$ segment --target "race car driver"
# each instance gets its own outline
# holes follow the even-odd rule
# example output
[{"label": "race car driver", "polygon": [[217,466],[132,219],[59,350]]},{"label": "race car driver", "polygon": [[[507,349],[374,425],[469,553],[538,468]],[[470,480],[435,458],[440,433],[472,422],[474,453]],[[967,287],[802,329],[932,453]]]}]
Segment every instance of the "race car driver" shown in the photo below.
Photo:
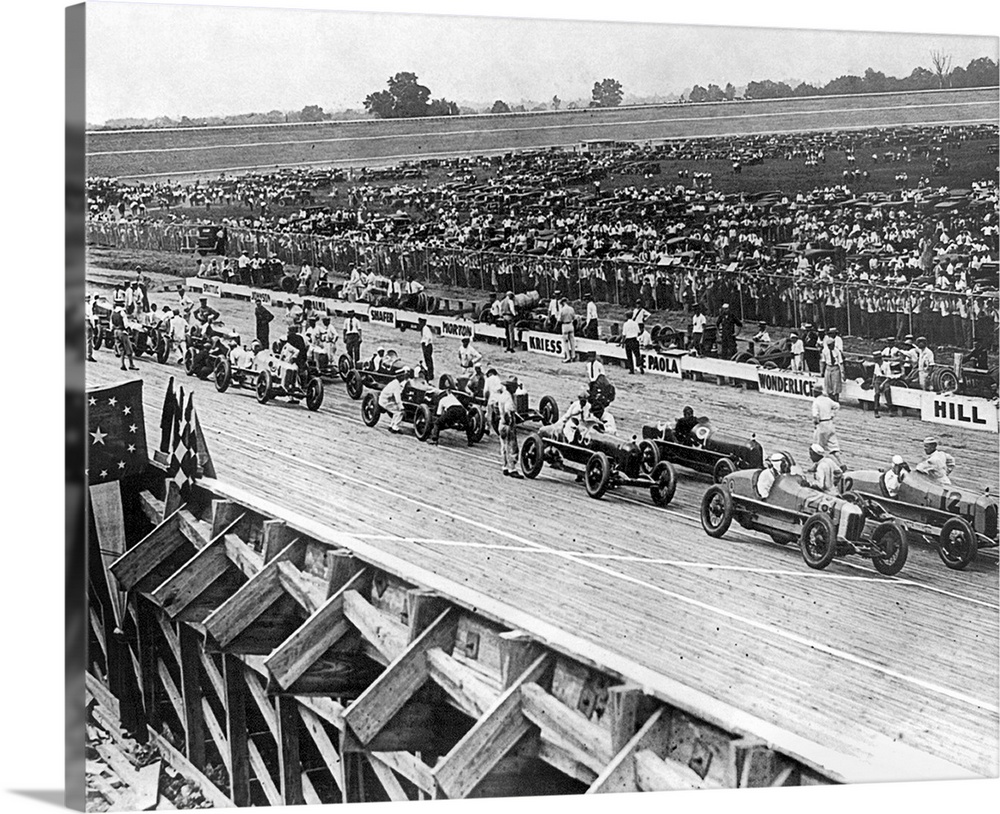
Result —
[{"label": "race car driver", "polygon": [[593,408],[591,415],[593,419],[596,419],[601,432],[611,435],[617,435],[617,428],[615,419],[609,410],[599,405]]},{"label": "race car driver", "polygon": [[891,462],[891,468],[885,472],[884,479],[884,484],[889,496],[894,498],[898,496],[902,484],[910,468],[901,455],[894,455]]},{"label": "race car driver", "polygon": [[780,453],[774,453],[765,460],[765,465],[757,479],[757,491],[761,498],[766,500],[768,497],[775,481],[780,475],[788,474],[788,462],[784,455]]},{"label": "race car driver", "polygon": [[810,458],[816,465],[814,480],[809,484],[814,488],[828,494],[835,494],[837,490],[837,483],[840,473],[840,468],[837,462],[819,444],[815,443],[810,446],[809,452]]},{"label": "race car driver", "polygon": [[695,445],[696,439],[690,434],[694,427],[699,423],[691,406],[685,406],[683,410],[683,415],[676,421],[674,430],[676,438],[680,443],[688,445]]},{"label": "race car driver", "polygon": [[916,471],[925,475],[930,479],[943,485],[951,485],[949,476],[955,466],[954,458],[938,448],[938,440],[934,437],[927,437],[923,441],[926,458],[914,467]]},{"label": "race car driver", "polygon": [[569,406],[561,421],[561,427],[564,439],[569,443],[575,443],[578,434],[580,423],[587,420],[591,417],[591,411],[588,405],[588,391],[581,391],[578,395],[578,399]]}]

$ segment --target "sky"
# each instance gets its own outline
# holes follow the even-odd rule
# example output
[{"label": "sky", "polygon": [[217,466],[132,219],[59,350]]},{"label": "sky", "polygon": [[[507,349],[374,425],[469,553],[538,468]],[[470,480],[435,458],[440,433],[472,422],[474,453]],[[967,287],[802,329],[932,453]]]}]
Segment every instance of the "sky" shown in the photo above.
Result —
[{"label": "sky", "polygon": [[[843,74],[862,74],[868,66],[894,76],[907,76],[918,64],[930,68],[932,49],[950,54],[956,67],[982,55],[998,60],[995,18],[976,16],[944,22],[912,15],[894,24],[944,30],[945,34],[879,33],[676,25],[651,22],[597,22],[559,17],[754,23],[851,28],[867,27],[875,15],[850,12],[850,4],[838,3],[841,14],[810,17],[780,3],[748,15],[745,4],[713,2],[710,13],[649,8],[640,3],[520,2],[463,4],[454,2],[307,2],[276,9],[223,6],[95,2],[87,6],[87,120],[93,124],[124,117],[201,116],[300,109],[310,103],[328,110],[361,109],[368,93],[384,89],[387,77],[404,70],[415,72],[436,98],[487,105],[497,98],[508,102],[588,99],[594,82],[610,76],[621,81],[627,98],[677,94],[696,84],[743,85],[752,80],[798,80],[821,84]],[[373,13],[366,9],[400,9],[528,15],[545,19]],[[295,10],[294,5],[333,9],[358,9],[363,11]],[[990,32],[991,36],[953,36],[960,31]]]}]

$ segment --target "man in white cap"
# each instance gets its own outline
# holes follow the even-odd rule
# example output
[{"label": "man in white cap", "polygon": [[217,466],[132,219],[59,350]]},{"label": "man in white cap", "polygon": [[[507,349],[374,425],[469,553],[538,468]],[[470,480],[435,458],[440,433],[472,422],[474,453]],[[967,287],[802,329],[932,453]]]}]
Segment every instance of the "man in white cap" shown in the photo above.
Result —
[{"label": "man in white cap", "polygon": [[459,366],[465,376],[470,376],[474,368],[481,363],[483,358],[481,353],[472,345],[470,337],[463,337],[461,341],[461,345],[457,352],[458,356]]},{"label": "man in white cap", "polygon": [[932,436],[924,439],[923,444],[926,458],[914,467],[916,471],[922,473],[930,479],[943,485],[951,485],[949,476],[955,466],[954,457],[938,449],[938,440]]},{"label": "man in white cap", "polygon": [[835,329],[830,329],[822,347],[820,356],[821,372],[824,377],[824,386],[829,397],[838,403],[843,384],[843,372],[844,358],[843,351],[837,346],[835,333]]},{"label": "man in white cap", "polygon": [[384,387],[380,392],[378,398],[379,407],[390,414],[391,418],[389,431],[395,434],[401,432],[400,427],[403,417],[403,405],[402,394],[413,372],[408,368],[404,368],[397,374],[396,378]]},{"label": "man in white cap", "polygon": [[840,449],[834,425],[834,418],[839,409],[839,404],[826,395],[821,384],[816,384],[813,389],[814,395],[812,406],[812,413],[814,428],[813,443],[817,444],[826,452],[840,460],[839,455]]},{"label": "man in white cap", "polygon": [[814,480],[810,485],[814,488],[828,494],[835,494],[837,490],[837,482],[840,471],[839,465],[827,452],[824,448],[817,443],[810,445],[809,453],[810,458],[816,465]]},{"label": "man in white cap", "polygon": [[889,496],[894,498],[898,496],[903,481],[907,472],[910,472],[909,467],[901,456],[897,454],[892,457],[891,464],[891,468],[885,472],[884,479],[884,483]]},{"label": "man in white cap", "polygon": [[922,389],[926,390],[929,386],[930,373],[935,363],[933,351],[927,345],[927,339],[922,336],[917,339],[917,367],[919,384]]}]

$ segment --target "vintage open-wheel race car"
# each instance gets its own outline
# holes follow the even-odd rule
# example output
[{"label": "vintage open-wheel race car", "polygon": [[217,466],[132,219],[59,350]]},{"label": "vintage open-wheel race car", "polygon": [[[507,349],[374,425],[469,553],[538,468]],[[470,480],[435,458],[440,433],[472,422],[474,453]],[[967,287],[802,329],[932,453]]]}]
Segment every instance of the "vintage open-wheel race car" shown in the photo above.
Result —
[{"label": "vintage open-wheel race car", "polygon": [[192,331],[187,338],[184,359],[184,366],[188,375],[195,376],[201,379],[207,379],[214,374],[219,359],[228,356],[229,348],[225,341],[231,337],[220,333],[205,334]]},{"label": "vintage open-wheel race car", "polygon": [[[448,392],[419,381],[410,380],[402,389],[403,414],[402,421],[412,425],[417,439],[424,442],[431,438],[439,402]],[[459,401],[463,409],[462,416],[446,420],[439,429],[451,429],[464,432],[470,445],[477,443],[482,439],[485,431],[485,420],[483,410],[471,400],[465,402],[456,392],[455,396]],[[377,392],[370,390],[362,398],[361,413],[363,422],[369,427],[375,427],[385,410],[379,405]]]},{"label": "vintage open-wheel race car", "polygon": [[841,480],[841,488],[845,497],[856,494],[870,501],[907,524],[909,529],[935,545],[942,560],[949,569],[961,570],[973,562],[979,549],[998,546],[998,499],[993,494],[936,482],[919,472],[906,472],[896,497],[890,496],[885,482],[885,471],[855,470],[845,473]]},{"label": "vintage open-wheel race car", "polygon": [[[777,543],[784,544],[797,541],[806,565],[816,569],[826,568],[836,557],[855,555],[870,559],[874,568],[884,575],[894,575],[904,567],[908,553],[908,533],[905,525],[859,495],[843,496],[831,495],[812,488],[800,476],[793,474],[777,474],[767,493],[763,494],[758,481],[764,470],[743,470],[730,474],[706,491],[701,502],[700,515],[703,528],[712,537],[721,538],[729,529],[734,518],[744,528],[765,532]],[[790,455],[785,452],[790,468],[794,465]]]},{"label": "vintage open-wheel race car", "polygon": [[[537,409],[531,408],[528,393],[520,389],[513,394],[515,420],[517,424],[537,423],[543,426],[553,424],[558,420],[560,413],[557,401],[551,395],[544,395],[539,400]],[[449,374],[441,374],[438,384],[440,389],[452,392],[459,398],[470,398],[485,411],[487,401],[485,396],[469,391],[469,377],[454,377]],[[499,418],[495,414],[492,420],[492,430],[497,433]]]},{"label": "vintage open-wheel race car", "polygon": [[654,503],[659,506],[667,506],[673,498],[677,482],[676,472],[668,461],[662,461],[648,474],[642,471],[642,453],[635,439],[624,440],[601,431],[597,422],[583,422],[571,443],[565,439],[561,425],[545,425],[527,436],[522,443],[519,455],[520,468],[526,478],[537,478],[545,464],[555,469],[573,473],[584,482],[588,495],[596,499],[601,498],[608,490],[623,487],[647,488]]},{"label": "vintage open-wheel race car", "polygon": [[307,366],[304,377],[295,363],[285,361],[264,350],[256,355],[249,366],[241,367],[233,365],[232,358],[228,354],[218,359],[214,370],[216,390],[223,393],[232,386],[254,390],[258,403],[264,404],[275,397],[287,397],[294,401],[304,400],[309,411],[317,411],[324,401],[324,384],[315,367]]},{"label": "vintage open-wheel race car", "polygon": [[651,473],[661,460],[668,460],[675,466],[681,466],[711,476],[717,484],[727,475],[740,469],[759,469],[764,467],[763,449],[753,436],[748,440],[723,433],[713,427],[709,419],[702,417],[691,431],[693,442],[686,442],[678,437],[670,426],[664,422],[643,426],[640,446],[643,456],[643,469]]},{"label": "vintage open-wheel race car", "polygon": [[379,391],[392,381],[405,366],[402,361],[395,357],[389,362],[384,364],[377,368],[366,362],[359,366],[345,367],[345,361],[350,365],[350,360],[346,355],[342,355],[338,366],[344,379],[348,395],[355,400],[361,399],[365,389]]}]

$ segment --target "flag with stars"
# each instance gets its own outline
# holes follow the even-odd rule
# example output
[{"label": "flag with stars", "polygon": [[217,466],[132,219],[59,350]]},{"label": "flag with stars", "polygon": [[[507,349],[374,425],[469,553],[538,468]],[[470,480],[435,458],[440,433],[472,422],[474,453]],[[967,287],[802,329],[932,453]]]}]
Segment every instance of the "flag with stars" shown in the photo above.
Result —
[{"label": "flag with stars", "polygon": [[121,384],[87,391],[88,434],[87,439],[87,475],[89,484],[106,483],[141,473],[148,463],[142,400],[142,380],[134,380]]}]

